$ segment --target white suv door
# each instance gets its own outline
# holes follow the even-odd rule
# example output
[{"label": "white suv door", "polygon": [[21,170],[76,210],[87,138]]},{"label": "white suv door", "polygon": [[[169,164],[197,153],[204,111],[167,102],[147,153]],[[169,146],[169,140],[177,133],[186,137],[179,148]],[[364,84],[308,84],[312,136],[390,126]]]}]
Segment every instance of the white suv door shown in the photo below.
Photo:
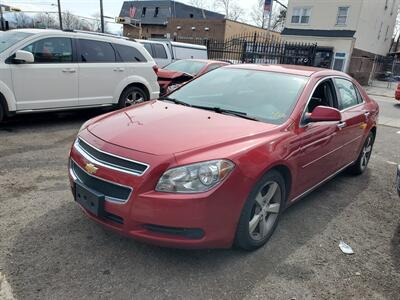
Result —
[{"label": "white suv door", "polygon": [[79,78],[79,104],[83,106],[114,103],[114,93],[116,88],[124,76],[125,70],[124,66],[117,61],[117,56],[115,50],[109,42],[90,39],[85,39],[81,38],[77,40],[78,44]]},{"label": "white suv door", "polygon": [[21,49],[33,53],[36,62],[29,64],[11,64],[10,67],[12,74],[14,92],[16,99],[17,110],[32,110],[49,109],[69,107],[78,105],[78,65],[74,62],[73,47],[73,43],[70,38],[58,37],[51,37],[38,40]]}]

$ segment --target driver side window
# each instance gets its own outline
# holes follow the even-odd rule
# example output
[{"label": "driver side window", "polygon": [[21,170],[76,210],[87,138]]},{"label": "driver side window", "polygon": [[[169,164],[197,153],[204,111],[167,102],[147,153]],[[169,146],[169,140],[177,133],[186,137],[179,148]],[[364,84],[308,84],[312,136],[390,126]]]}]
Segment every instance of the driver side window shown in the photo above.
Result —
[{"label": "driver side window", "polygon": [[332,81],[330,80],[326,80],[319,84],[315,90],[307,106],[306,113],[311,114],[316,107],[319,106],[326,106],[335,108],[336,104],[334,91]]}]

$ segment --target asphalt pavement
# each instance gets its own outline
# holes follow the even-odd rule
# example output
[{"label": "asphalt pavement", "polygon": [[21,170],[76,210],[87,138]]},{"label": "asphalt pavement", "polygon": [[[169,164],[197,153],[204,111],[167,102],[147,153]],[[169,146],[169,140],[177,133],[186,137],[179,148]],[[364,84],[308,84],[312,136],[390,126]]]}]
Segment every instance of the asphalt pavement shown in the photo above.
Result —
[{"label": "asphalt pavement", "polygon": [[[395,192],[395,164],[400,161],[400,125],[380,126],[370,166],[366,173],[358,177],[341,174],[286,211],[274,235],[265,247],[250,253],[237,250],[220,250],[186,251],[154,247],[123,237],[108,231],[86,218],[74,202],[69,187],[67,173],[67,159],[69,149],[81,124],[100,111],[92,113],[85,112],[23,116],[0,126],[0,299],[222,299],[398,299],[400,288],[400,200]],[[400,109],[393,99],[373,96],[381,106],[381,122],[387,118],[400,120]],[[341,239],[353,248],[355,255],[343,255],[338,246]]]}]

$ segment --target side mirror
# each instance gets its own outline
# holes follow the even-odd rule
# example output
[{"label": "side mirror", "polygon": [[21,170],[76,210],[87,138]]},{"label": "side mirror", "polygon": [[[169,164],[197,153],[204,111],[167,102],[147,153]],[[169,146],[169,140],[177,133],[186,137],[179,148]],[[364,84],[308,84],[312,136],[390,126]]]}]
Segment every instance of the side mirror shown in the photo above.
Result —
[{"label": "side mirror", "polygon": [[342,117],[340,111],[336,109],[331,107],[321,106],[317,106],[313,111],[310,116],[309,115],[308,121],[313,122],[323,122],[334,121],[338,122],[341,121]]},{"label": "side mirror", "polygon": [[22,50],[18,50],[19,51],[16,51],[14,59],[13,57],[13,62],[17,64],[29,63],[33,63],[34,61],[34,57],[32,53],[27,51]]}]

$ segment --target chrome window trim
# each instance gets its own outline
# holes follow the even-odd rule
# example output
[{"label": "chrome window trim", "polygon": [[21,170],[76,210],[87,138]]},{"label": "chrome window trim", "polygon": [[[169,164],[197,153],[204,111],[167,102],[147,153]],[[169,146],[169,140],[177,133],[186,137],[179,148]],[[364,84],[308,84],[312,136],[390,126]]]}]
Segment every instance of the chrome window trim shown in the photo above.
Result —
[{"label": "chrome window trim", "polygon": [[[92,163],[94,163],[106,168],[136,176],[140,177],[144,175],[149,168],[151,166],[145,163],[133,160],[106,152],[99,149],[86,141],[80,137],[79,137],[75,140],[74,144],[74,148],[83,156]],[[143,172],[139,173],[141,172],[130,171],[123,167],[107,162],[98,159],[94,157],[83,149],[79,144],[79,140],[81,140],[88,145],[97,151],[98,151],[104,154],[115,157],[119,159],[124,160],[145,166],[146,168]]]},{"label": "chrome window trim", "polygon": [[73,163],[89,176],[101,181],[102,181],[119,186],[125,188],[129,189],[130,191],[128,198],[126,200],[112,197],[105,196],[105,201],[110,202],[117,204],[124,204],[128,202],[131,197],[133,192],[133,188],[129,186],[124,185],[111,181],[95,176],[91,174],[90,174],[80,166],[79,165],[76,161],[71,158],[70,159],[69,166],[69,170],[70,174],[74,181],[74,182],[78,181],[82,183],[83,183],[74,171],[72,167],[72,163]]},{"label": "chrome window trim", "polygon": [[[306,110],[317,87],[324,81],[329,79],[333,79],[337,78],[342,79],[349,81],[358,89],[356,85],[350,80],[346,77],[337,75],[332,75],[334,76],[329,76],[322,78],[316,83],[304,108],[299,122],[299,128],[303,128],[307,127],[311,123],[303,124],[302,123],[303,119],[306,112]],[[365,100],[362,96],[360,91],[359,93],[363,101],[363,102],[347,108],[343,110],[340,110],[341,113],[345,112],[358,106],[363,105],[365,104]],[[333,81],[334,87],[336,93],[336,87],[334,82]]]}]

